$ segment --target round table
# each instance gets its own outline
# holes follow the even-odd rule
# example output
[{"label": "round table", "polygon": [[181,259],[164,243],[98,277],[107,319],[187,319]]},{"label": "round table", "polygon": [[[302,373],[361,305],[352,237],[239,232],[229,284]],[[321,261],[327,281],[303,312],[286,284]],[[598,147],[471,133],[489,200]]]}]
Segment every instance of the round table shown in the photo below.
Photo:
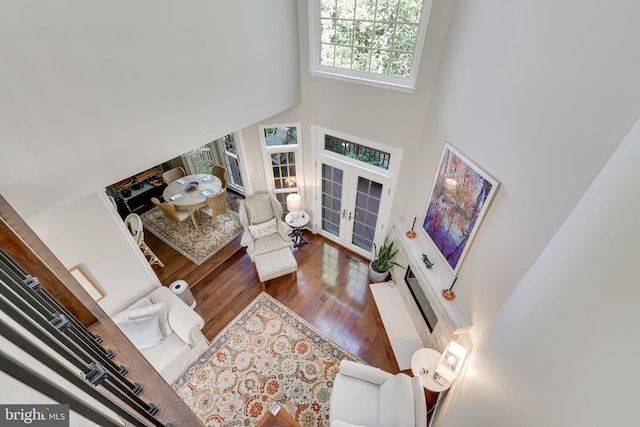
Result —
[{"label": "round table", "polygon": [[291,213],[287,213],[285,217],[285,223],[291,227],[292,227],[293,231],[291,235],[295,248],[303,243],[301,242],[310,243],[303,237],[303,228],[309,223],[310,219],[309,215],[304,212],[300,212],[295,218]]},{"label": "round table", "polygon": [[[214,196],[222,191],[222,184],[220,179],[213,175],[207,174],[195,174],[180,178],[168,184],[163,193],[163,197],[165,201],[174,205],[176,209],[189,211],[189,213],[197,231],[198,226],[193,213],[198,209],[206,206],[206,198]],[[191,182],[198,182],[198,186],[192,190],[187,190],[187,185]]]},{"label": "round table", "polygon": [[423,348],[416,351],[413,355],[411,361],[411,367],[413,375],[419,377],[420,381],[424,388],[437,393],[447,390],[451,385],[447,383],[443,384],[438,383],[433,377],[442,354],[435,350],[428,348]]}]

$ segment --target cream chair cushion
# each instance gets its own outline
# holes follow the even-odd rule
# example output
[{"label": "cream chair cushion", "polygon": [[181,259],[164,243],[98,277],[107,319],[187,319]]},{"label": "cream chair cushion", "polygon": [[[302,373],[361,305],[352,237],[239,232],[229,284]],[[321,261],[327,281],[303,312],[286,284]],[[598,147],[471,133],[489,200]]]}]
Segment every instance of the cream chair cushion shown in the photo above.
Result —
[{"label": "cream chair cushion", "polygon": [[290,248],[283,248],[278,250],[264,253],[255,257],[255,266],[259,276],[260,281],[263,282],[277,278],[287,274],[292,273],[297,271],[297,263]]}]

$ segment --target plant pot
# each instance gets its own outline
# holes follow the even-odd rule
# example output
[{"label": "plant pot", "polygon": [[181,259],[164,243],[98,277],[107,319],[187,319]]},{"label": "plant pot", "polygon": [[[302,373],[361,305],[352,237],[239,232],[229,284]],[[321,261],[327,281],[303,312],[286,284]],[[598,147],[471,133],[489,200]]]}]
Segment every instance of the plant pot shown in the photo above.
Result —
[{"label": "plant pot", "polygon": [[382,273],[375,271],[372,267],[372,260],[369,265],[369,276],[374,283],[382,282],[385,281],[389,274],[389,271],[383,272]]}]

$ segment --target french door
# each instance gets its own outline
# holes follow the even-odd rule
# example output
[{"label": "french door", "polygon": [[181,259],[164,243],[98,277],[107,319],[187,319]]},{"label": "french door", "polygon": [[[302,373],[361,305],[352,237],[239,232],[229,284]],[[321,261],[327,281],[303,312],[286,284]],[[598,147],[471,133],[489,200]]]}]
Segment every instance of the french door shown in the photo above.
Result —
[{"label": "french door", "polygon": [[320,219],[316,224],[317,231],[325,237],[367,258],[371,258],[374,242],[381,242],[388,231],[388,220],[390,212],[391,196],[391,179],[356,165],[328,156],[320,155],[318,160],[317,175],[317,181],[320,185],[320,193],[317,199],[315,212],[319,213]]}]

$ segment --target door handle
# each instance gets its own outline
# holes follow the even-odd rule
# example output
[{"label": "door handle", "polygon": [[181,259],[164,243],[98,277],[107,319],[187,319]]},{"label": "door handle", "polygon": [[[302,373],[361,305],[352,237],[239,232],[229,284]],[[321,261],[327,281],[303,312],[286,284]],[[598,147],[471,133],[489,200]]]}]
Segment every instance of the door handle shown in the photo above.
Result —
[{"label": "door handle", "polygon": [[352,217],[352,213],[350,211],[349,213],[348,220],[350,221]]},{"label": "door handle", "polygon": [[346,210],[343,209],[341,216],[342,218],[346,218],[345,217]]}]

